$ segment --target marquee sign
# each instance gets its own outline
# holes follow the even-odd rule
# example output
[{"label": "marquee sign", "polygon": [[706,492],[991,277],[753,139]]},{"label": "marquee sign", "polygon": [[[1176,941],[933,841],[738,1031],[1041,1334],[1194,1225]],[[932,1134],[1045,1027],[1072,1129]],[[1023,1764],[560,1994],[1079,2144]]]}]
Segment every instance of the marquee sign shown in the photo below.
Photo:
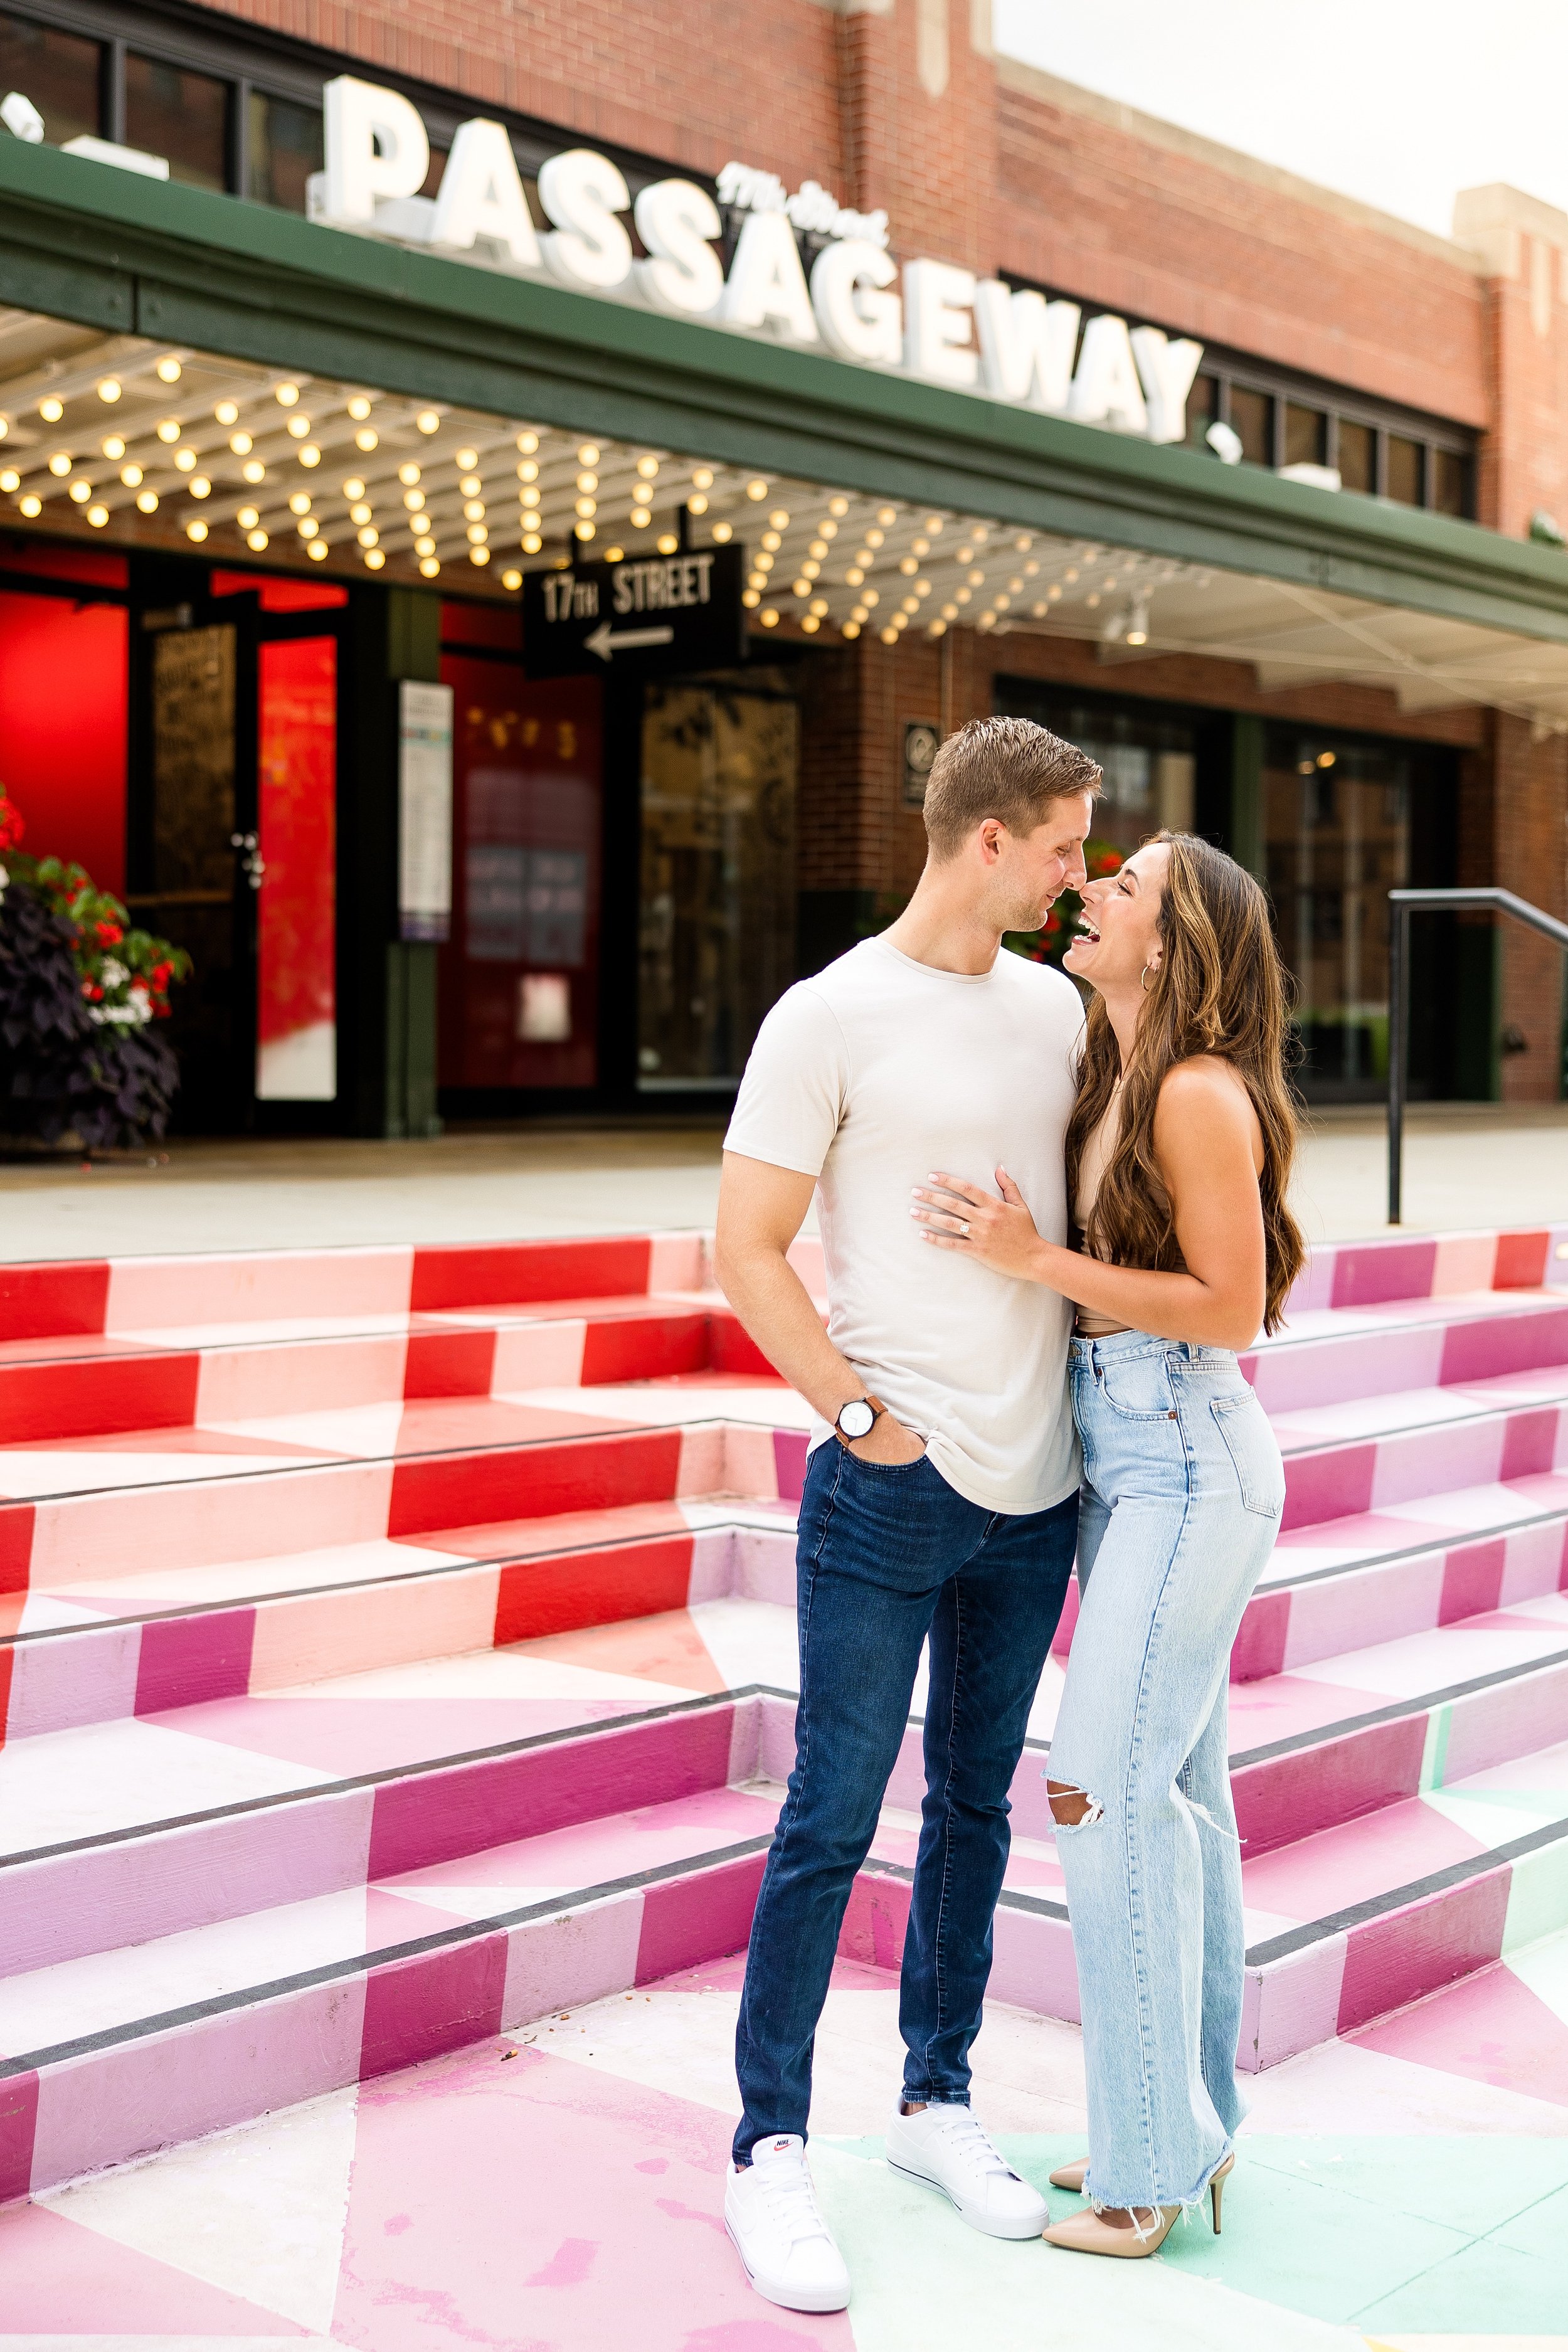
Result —
[{"label": "marquee sign", "polygon": [[[538,197],[551,226],[536,230],[505,126],[480,117],[459,125],[435,198],[419,194],[430,167],[427,134],[417,109],[401,94],[342,75],[324,88],[326,169],[310,182],[310,217],[512,273],[551,277],[574,289],[1037,409],[1168,443],[1185,438],[1185,403],[1204,347],[1106,312],[1084,318],[1079,305],[1006,285],[936,258],[893,260],[886,212],[853,213],[814,181],[789,195],[776,176],[733,162],[718,175],[721,199],[741,223],[727,272],[717,247],[726,225],[707,189],[677,176],[648,184],[633,199],[618,165],[599,152],[579,146],[548,158],[538,173]],[[629,212],[645,252],[637,255],[623,215]]]}]

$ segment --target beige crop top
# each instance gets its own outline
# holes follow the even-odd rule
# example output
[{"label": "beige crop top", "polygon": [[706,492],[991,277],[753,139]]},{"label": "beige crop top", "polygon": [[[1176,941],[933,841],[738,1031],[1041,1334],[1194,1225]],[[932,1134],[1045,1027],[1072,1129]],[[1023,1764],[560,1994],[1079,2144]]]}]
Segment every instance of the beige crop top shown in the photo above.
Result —
[{"label": "beige crop top", "polygon": [[[1117,1078],[1105,1114],[1085,1142],[1072,1215],[1081,1235],[1086,1233],[1107,1167],[1120,1139],[1121,1079]],[[1107,1337],[1131,1328],[1120,1320],[1079,1305],[1076,1309],[1075,1331],[1078,1336],[1093,1339]]]}]

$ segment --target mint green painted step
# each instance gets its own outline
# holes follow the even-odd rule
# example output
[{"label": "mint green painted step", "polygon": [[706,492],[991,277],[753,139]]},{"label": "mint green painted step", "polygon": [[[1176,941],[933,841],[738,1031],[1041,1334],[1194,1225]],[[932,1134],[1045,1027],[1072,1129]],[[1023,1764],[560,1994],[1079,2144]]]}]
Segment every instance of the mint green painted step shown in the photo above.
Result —
[{"label": "mint green painted step", "polygon": [[[880,2165],[881,2139],[812,2140],[813,2168],[857,2282],[852,2315],[858,2352],[927,2352],[953,2326],[962,2341],[1034,2345],[1048,2315],[1050,2341],[1098,2352],[1165,2352],[1194,2340],[1216,2352],[1354,2345],[1378,2335],[1551,2336],[1568,2327],[1568,2137],[1243,2135],[1226,2200],[1224,2236],[1215,2239],[1204,2210],[1175,2229],[1154,2262],[1122,2263],[1065,2254],[1047,2246],[1001,2246],[969,2231],[935,2194],[897,2180]],[[1083,2151],[1083,2138],[1000,2135],[997,2143],[1016,2168],[1043,2189],[1058,2217],[1079,2210],[1079,2200],[1048,2189],[1049,2169]],[[866,2178],[858,2184],[846,2160],[859,2159]]]}]

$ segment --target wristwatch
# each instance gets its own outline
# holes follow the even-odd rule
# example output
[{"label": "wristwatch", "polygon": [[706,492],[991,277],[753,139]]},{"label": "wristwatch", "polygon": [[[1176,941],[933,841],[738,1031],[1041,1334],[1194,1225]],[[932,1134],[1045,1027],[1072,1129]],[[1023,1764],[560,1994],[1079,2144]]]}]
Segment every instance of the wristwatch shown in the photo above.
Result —
[{"label": "wristwatch", "polygon": [[888,1408],[872,1394],[864,1397],[852,1400],[844,1405],[837,1414],[835,1426],[841,1442],[847,1444],[869,1435],[877,1418],[886,1412]]}]

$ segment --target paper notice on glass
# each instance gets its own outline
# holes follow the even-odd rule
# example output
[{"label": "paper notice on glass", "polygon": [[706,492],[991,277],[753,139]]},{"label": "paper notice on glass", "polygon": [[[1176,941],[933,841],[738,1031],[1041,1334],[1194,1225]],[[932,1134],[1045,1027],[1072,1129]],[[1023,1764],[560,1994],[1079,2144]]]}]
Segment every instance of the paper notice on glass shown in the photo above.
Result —
[{"label": "paper notice on glass", "polygon": [[450,932],[451,890],[453,689],[447,686],[404,680],[399,685],[399,788],[400,799],[399,869],[400,936],[405,940],[446,941]]}]

